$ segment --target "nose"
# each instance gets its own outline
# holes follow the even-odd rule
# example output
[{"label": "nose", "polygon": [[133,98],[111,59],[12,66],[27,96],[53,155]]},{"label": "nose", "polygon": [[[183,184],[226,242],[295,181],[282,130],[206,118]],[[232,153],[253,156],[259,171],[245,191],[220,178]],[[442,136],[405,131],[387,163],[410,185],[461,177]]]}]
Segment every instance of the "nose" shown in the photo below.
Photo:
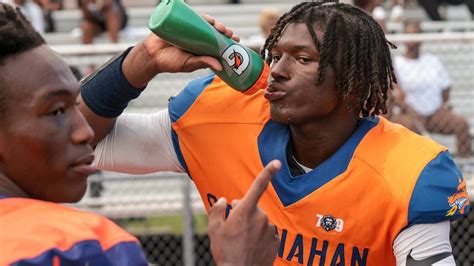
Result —
[{"label": "nose", "polygon": [[87,144],[91,143],[94,137],[94,132],[87,122],[85,118],[80,111],[76,108],[74,108],[72,131],[71,137],[74,144]]},{"label": "nose", "polygon": [[273,79],[276,80],[287,80],[289,79],[289,75],[288,68],[290,62],[286,62],[286,57],[282,56],[278,62],[273,61],[270,66],[271,70],[270,74]]}]

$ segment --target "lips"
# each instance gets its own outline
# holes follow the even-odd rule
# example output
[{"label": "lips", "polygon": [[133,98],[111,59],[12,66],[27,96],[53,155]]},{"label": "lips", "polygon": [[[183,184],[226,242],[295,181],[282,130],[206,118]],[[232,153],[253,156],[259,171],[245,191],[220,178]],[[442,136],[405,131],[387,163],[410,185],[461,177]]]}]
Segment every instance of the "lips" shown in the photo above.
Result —
[{"label": "lips", "polygon": [[280,85],[273,83],[271,83],[267,89],[265,91],[264,96],[267,100],[271,102],[280,100],[286,96],[286,93]]},{"label": "lips", "polygon": [[81,174],[88,175],[95,174],[93,173],[97,172],[97,168],[93,165],[92,164],[94,160],[94,155],[90,154],[88,154],[75,161],[72,165],[72,170]]}]

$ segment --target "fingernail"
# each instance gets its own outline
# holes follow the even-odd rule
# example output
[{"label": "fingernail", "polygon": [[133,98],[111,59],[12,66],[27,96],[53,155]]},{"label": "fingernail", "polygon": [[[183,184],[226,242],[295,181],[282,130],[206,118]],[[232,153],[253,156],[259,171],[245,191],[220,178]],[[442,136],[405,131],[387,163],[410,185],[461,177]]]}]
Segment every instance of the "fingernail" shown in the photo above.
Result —
[{"label": "fingernail", "polygon": [[274,160],[272,163],[274,167],[278,168],[278,170],[281,166],[281,162],[278,160]]},{"label": "fingernail", "polygon": [[216,203],[217,204],[225,204],[227,201],[225,197],[221,197],[221,199],[220,197]]}]

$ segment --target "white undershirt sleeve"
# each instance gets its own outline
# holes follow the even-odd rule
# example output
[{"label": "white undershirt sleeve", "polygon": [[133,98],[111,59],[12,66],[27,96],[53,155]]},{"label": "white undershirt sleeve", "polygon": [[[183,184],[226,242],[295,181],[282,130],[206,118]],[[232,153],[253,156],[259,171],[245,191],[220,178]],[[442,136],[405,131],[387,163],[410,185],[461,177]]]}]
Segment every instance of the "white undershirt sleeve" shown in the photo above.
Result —
[{"label": "white undershirt sleeve", "polygon": [[[439,223],[429,224],[415,224],[404,230],[398,235],[394,242],[393,247],[395,258],[396,256],[397,266],[405,266],[407,258],[410,253],[414,260],[422,260],[439,254],[452,252],[449,235],[450,231],[450,221],[444,221]],[[452,255],[432,265],[450,265],[455,266],[455,262]]]},{"label": "white undershirt sleeve", "polygon": [[113,129],[97,146],[95,150],[95,163],[99,169],[103,170],[135,174],[142,174],[163,171],[185,172],[177,158],[172,142],[171,135],[171,122],[168,113],[168,109],[151,114],[122,114],[117,120]]}]

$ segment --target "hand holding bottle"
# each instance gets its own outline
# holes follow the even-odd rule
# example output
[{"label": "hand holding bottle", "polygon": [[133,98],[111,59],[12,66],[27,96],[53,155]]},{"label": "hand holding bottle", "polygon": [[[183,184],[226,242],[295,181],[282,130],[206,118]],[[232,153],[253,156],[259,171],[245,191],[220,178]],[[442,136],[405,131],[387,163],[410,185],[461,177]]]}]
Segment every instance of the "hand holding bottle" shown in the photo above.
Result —
[{"label": "hand holding bottle", "polygon": [[[130,84],[137,88],[144,88],[150,80],[154,78],[157,74],[165,72],[191,72],[203,68],[209,67],[217,71],[223,70],[219,61],[213,57],[207,56],[196,55],[181,49],[171,44],[154,34],[150,34],[144,41],[136,45],[130,52],[125,59],[122,66],[122,71]],[[208,15],[202,15],[205,20],[223,34],[237,42],[240,40],[239,36],[233,34],[232,30],[228,28]]]},{"label": "hand holding bottle", "polygon": [[224,81],[233,88],[247,94],[252,94],[261,89],[266,88],[269,68],[259,55],[252,50],[244,46],[239,44],[227,36],[219,32],[215,26],[211,25],[182,0],[164,0],[158,5],[150,18],[149,27],[153,32],[170,43],[194,54],[211,56],[218,60],[222,66],[222,70],[213,68],[217,75]]}]

